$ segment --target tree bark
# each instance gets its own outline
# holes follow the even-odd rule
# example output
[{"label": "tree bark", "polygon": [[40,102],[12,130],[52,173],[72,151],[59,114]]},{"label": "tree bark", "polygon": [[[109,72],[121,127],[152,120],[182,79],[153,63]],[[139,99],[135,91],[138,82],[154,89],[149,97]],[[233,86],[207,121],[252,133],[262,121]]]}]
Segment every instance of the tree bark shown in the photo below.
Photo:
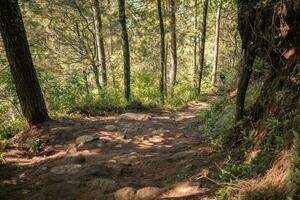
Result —
[{"label": "tree bark", "polygon": [[124,95],[126,100],[129,101],[130,101],[131,91],[130,82],[131,77],[130,72],[130,55],[129,44],[127,28],[126,21],[125,4],[125,0],[118,0],[119,14],[119,21],[121,29],[122,47],[123,51],[124,71]]},{"label": "tree bark", "polygon": [[158,12],[159,21],[160,31],[160,58],[161,74],[160,87],[161,101],[164,105],[165,101],[165,80],[165,59],[165,37],[164,24],[162,12],[161,0],[157,0]]},{"label": "tree bark", "polygon": [[177,47],[176,28],[176,24],[175,5],[175,0],[169,0],[170,10],[170,27],[171,45],[171,57],[170,76],[170,94],[171,98],[173,97],[175,84],[176,84],[177,68]]},{"label": "tree bark", "polygon": [[255,52],[253,48],[254,47],[249,47],[245,49],[244,52],[242,63],[242,70],[240,76],[240,80],[239,80],[237,93],[236,100],[236,121],[240,121],[242,118],[243,120],[245,103],[246,94],[251,76],[252,72],[252,68],[255,58]]},{"label": "tree bark", "polygon": [[99,0],[91,0],[92,2],[92,6],[94,18],[95,31],[96,41],[96,45],[97,53],[99,68],[99,78],[102,88],[106,86],[107,84],[106,62],[106,58],[105,51],[103,35],[102,28],[102,22],[100,8],[99,4]]},{"label": "tree bark", "polygon": [[95,83],[100,96],[103,97],[102,89],[99,77],[99,70],[97,65],[95,61],[94,60],[90,60],[91,62],[92,68],[95,78]]},{"label": "tree bark", "polygon": [[88,80],[88,74],[86,70],[84,70],[82,71],[83,75],[85,88],[86,92],[86,96],[89,97],[90,95],[89,85]]},{"label": "tree bark", "polygon": [[202,27],[201,34],[200,47],[199,64],[199,73],[198,88],[197,92],[199,96],[201,93],[201,89],[202,79],[204,68],[204,63],[205,51],[206,33],[207,22],[208,6],[208,0],[204,0],[203,10]]},{"label": "tree bark", "polygon": [[194,84],[195,92],[197,87],[198,73],[197,56],[197,49],[198,43],[197,45],[198,39],[197,31],[198,29],[198,0],[195,0],[195,4],[194,21],[194,36],[193,40],[194,44],[193,49],[193,66],[194,82],[193,80]]},{"label": "tree bark", "polygon": [[10,67],[17,94],[19,99],[23,114],[30,125],[35,125],[45,121],[49,119],[48,113],[41,89],[37,78],[30,51],[25,29],[22,18],[21,12],[17,0],[0,0],[0,6],[1,10],[0,15],[0,28],[1,34],[5,48],[6,54]]},{"label": "tree bark", "polygon": [[214,49],[214,61],[212,71],[211,80],[212,84],[215,84],[217,79],[216,77],[217,77],[218,62],[219,50],[219,46],[220,30],[221,14],[222,4],[222,0],[218,0],[217,5],[216,23],[216,31]]},{"label": "tree bark", "polygon": [[109,0],[107,1],[109,12],[109,30],[110,34],[109,45],[110,46],[109,51],[109,65],[111,72],[112,82],[114,89],[116,86],[115,69],[115,67],[113,59],[114,46],[113,45],[113,27],[111,17],[112,19],[112,13],[111,0]]}]

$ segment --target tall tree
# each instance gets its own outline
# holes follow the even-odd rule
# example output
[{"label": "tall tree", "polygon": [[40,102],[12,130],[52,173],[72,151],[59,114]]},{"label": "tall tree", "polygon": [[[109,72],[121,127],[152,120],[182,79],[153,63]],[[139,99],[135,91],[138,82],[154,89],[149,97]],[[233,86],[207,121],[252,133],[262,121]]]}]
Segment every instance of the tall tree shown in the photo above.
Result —
[{"label": "tall tree", "polygon": [[121,30],[122,46],[123,52],[124,72],[124,92],[125,98],[128,102],[130,99],[131,93],[131,89],[130,85],[131,83],[130,78],[131,80],[130,69],[130,55],[129,44],[127,28],[126,19],[125,4],[125,0],[118,0],[119,16],[119,21]]},{"label": "tall tree", "polygon": [[196,90],[197,85],[198,73],[197,56],[197,42],[198,34],[197,36],[198,24],[198,0],[195,0],[195,4],[194,19],[194,35],[193,39],[194,44],[193,49],[193,63],[194,79],[194,86]]},{"label": "tall tree", "polygon": [[171,57],[170,76],[170,93],[171,97],[173,97],[174,89],[176,83],[177,69],[177,47],[176,28],[176,17],[175,0],[169,0],[170,12],[170,27],[171,45]]},{"label": "tall tree", "polygon": [[198,89],[197,91],[198,93],[199,96],[201,92],[201,87],[202,79],[204,68],[204,63],[205,49],[206,35],[207,23],[208,5],[208,0],[204,0],[203,11],[202,25],[201,34],[200,47],[199,64],[199,72]]},{"label": "tall tree", "polygon": [[166,67],[165,58],[165,34],[163,17],[162,13],[162,9],[161,0],[157,0],[157,5],[159,22],[160,30],[160,57],[161,75],[160,86],[161,102],[164,103],[165,103],[165,70],[166,72],[165,65]]},{"label": "tall tree", "polygon": [[102,87],[105,87],[107,83],[106,63],[106,57],[105,52],[103,35],[102,26],[101,12],[100,7],[99,0],[91,0],[92,4],[93,13],[94,17],[95,33],[96,41],[97,53],[99,68],[99,75],[100,83]]},{"label": "tall tree", "polygon": [[40,86],[36,74],[33,64],[28,42],[24,25],[20,9],[17,0],[0,0],[0,5],[1,9],[0,16],[0,28],[1,34],[5,48],[6,54],[10,67],[17,93],[23,113],[27,121],[31,125],[35,125],[45,121],[49,119],[46,106]]},{"label": "tall tree", "polygon": [[112,11],[111,0],[107,0],[108,7],[109,11],[108,21],[109,21],[109,53],[109,67],[111,71],[112,82],[114,87],[116,86],[115,68],[115,65],[113,59],[114,46],[113,45],[113,32],[112,15]]},{"label": "tall tree", "polygon": [[212,74],[211,78],[212,84],[215,84],[216,82],[217,73],[218,65],[219,47],[220,30],[221,14],[222,4],[222,0],[218,0],[217,3],[216,23],[216,29],[214,49],[214,61],[212,70]]},{"label": "tall tree", "polygon": [[[92,46],[89,42],[89,38],[85,32],[85,28],[86,29],[86,33],[87,32],[93,36],[93,44],[96,44],[96,39],[94,31],[90,28],[88,18],[84,15],[84,11],[80,5],[78,4],[76,0],[74,0],[74,4],[76,9],[77,10],[81,20],[75,21],[75,28],[76,36],[78,40],[79,46],[78,50],[82,51],[84,53],[80,53],[85,57],[86,57],[90,64],[95,78],[95,83],[98,91],[101,96],[102,94],[102,88],[100,80],[99,71],[99,67],[97,64],[97,58],[96,60],[97,54],[97,49],[92,47]],[[64,39],[65,41],[65,36]]]}]

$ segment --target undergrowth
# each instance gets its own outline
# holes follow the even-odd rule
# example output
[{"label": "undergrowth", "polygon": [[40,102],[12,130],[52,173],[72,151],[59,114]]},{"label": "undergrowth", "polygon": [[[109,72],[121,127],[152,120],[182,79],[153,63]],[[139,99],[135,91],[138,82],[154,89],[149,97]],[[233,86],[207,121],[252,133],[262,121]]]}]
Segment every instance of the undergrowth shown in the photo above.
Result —
[{"label": "undergrowth", "polygon": [[[294,129],[297,123],[292,120],[297,118],[297,114],[290,112],[286,112],[276,116],[271,116],[265,119],[265,124],[266,134],[260,143],[257,142],[252,133],[253,129],[253,125],[251,121],[246,118],[245,122],[247,122],[245,128],[241,128],[239,134],[239,142],[232,141],[237,138],[235,134],[236,126],[234,118],[235,111],[234,100],[232,97],[226,96],[220,96],[211,102],[211,107],[204,111],[201,111],[198,116],[201,125],[200,127],[201,131],[207,135],[212,146],[220,151],[224,151],[228,156],[225,160],[224,164],[219,168],[219,172],[212,176],[221,183],[233,184],[237,181],[242,179],[246,180],[264,176],[271,167],[280,152],[291,143],[289,138],[294,138],[293,157],[291,164],[293,172],[290,178],[291,185],[293,185],[294,193],[299,195],[300,175],[299,165],[300,161],[299,153],[300,153],[299,137]],[[218,198],[223,200],[236,199],[230,194],[230,186],[220,189],[217,194]],[[255,194],[254,200],[264,199],[264,191],[259,194]],[[257,97],[257,89],[250,89],[250,96],[253,95]],[[250,98],[251,102],[246,103],[248,108],[254,103],[256,98]],[[249,155],[254,152],[255,152],[254,156],[249,160]],[[296,200],[299,196],[295,197]],[[274,197],[276,196],[274,192]]]}]

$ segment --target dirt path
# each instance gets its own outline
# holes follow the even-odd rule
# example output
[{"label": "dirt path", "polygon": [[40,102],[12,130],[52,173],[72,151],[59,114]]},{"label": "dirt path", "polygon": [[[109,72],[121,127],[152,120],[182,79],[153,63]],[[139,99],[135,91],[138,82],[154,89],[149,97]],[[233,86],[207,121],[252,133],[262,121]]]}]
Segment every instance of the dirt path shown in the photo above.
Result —
[{"label": "dirt path", "polygon": [[[0,199],[14,200],[19,199],[42,200],[105,199],[145,199],[214,199],[212,194],[218,187],[203,177],[215,167],[214,163],[219,161],[207,143],[205,137],[197,131],[198,126],[195,113],[208,106],[205,102],[191,102],[188,107],[178,112],[140,113],[127,113],[120,115],[72,120],[57,122],[52,121],[34,129],[16,140],[26,141],[27,146],[22,147],[27,151],[13,148],[3,151],[1,158],[4,164],[0,164]],[[130,188],[120,189],[126,187]]]}]

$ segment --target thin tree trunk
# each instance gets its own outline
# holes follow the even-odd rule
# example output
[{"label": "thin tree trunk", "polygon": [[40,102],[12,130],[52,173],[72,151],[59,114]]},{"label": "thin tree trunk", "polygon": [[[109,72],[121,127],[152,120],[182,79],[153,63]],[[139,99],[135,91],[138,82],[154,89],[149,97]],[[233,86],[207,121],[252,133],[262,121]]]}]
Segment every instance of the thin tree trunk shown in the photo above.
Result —
[{"label": "thin tree trunk", "polygon": [[102,22],[100,8],[99,4],[99,0],[91,0],[92,2],[92,6],[94,18],[95,29],[97,56],[98,58],[99,68],[100,83],[103,89],[107,84],[106,62],[106,57],[105,52],[103,35],[102,28]]},{"label": "thin tree trunk", "polygon": [[111,5],[111,0],[108,0],[107,3],[108,3],[109,15],[109,29],[110,35],[109,44],[110,48],[109,55],[109,60],[111,73],[112,79],[112,83],[114,88],[116,87],[115,72],[115,67],[113,61],[113,57],[112,59],[114,49],[113,44],[113,28],[111,19],[112,15],[111,17],[112,10]]},{"label": "thin tree trunk", "polygon": [[242,63],[242,70],[240,76],[240,80],[239,80],[237,93],[236,100],[236,121],[243,119],[244,114],[245,100],[246,94],[251,76],[252,72],[252,68],[255,58],[255,53],[253,47],[247,47],[244,51],[244,53]]},{"label": "thin tree trunk", "polygon": [[123,50],[124,70],[124,95],[126,100],[129,101],[130,101],[131,92],[130,81],[131,77],[130,76],[130,56],[129,43],[127,29],[126,21],[125,4],[125,0],[118,0],[119,10],[119,21],[121,29],[122,46]]},{"label": "thin tree trunk", "polygon": [[160,89],[161,97],[161,101],[164,105],[165,101],[165,88],[164,90],[165,82],[165,35],[163,18],[162,11],[161,0],[157,0],[158,12],[159,21],[160,29],[160,58],[161,72]]},{"label": "thin tree trunk", "polygon": [[88,80],[88,74],[86,70],[83,70],[83,75],[85,88],[86,92],[86,96],[89,97],[90,95],[89,85]]},{"label": "thin tree trunk", "polygon": [[216,19],[216,29],[215,42],[214,47],[215,45],[214,52],[214,61],[212,71],[212,76],[211,78],[212,84],[215,84],[217,79],[216,77],[217,77],[218,62],[219,50],[219,42],[220,30],[221,14],[222,4],[222,0],[218,0]]},{"label": "thin tree trunk", "polygon": [[195,0],[195,4],[194,21],[194,40],[193,58],[193,66],[194,82],[194,87],[196,91],[197,86],[198,74],[197,55],[197,49],[198,43],[197,45],[198,39],[197,41],[198,35],[197,36],[198,24],[198,0]]},{"label": "thin tree trunk", "polygon": [[7,57],[18,97],[19,99],[23,114],[30,125],[35,125],[45,121],[49,119],[48,113],[41,89],[37,78],[30,51],[25,29],[22,18],[21,12],[17,0],[14,1],[10,0],[1,0],[0,3],[1,12],[0,13],[0,29],[4,44]]},{"label": "thin tree trunk", "polygon": [[[164,88],[165,90],[164,94],[165,92],[166,99],[168,99],[168,73],[167,75],[168,67],[167,69],[168,63],[168,59],[169,47],[168,38],[164,38],[166,39],[165,48],[165,66],[164,77],[165,83]],[[166,34],[165,36],[167,36]]]},{"label": "thin tree trunk", "polygon": [[[169,39],[168,34],[165,29],[165,68],[164,77],[165,83],[164,87],[165,91],[164,91],[166,99],[168,99],[168,63],[169,65],[168,61],[169,47]],[[168,3],[167,1],[169,0],[163,0],[162,2],[162,6],[164,13],[169,13],[168,8]]]},{"label": "thin tree trunk", "polygon": [[97,65],[94,60],[91,60],[92,68],[95,78],[95,83],[98,91],[101,97],[102,97],[103,93],[102,94],[102,89],[99,78],[99,71]]},{"label": "thin tree trunk", "polygon": [[203,10],[202,27],[201,34],[200,47],[199,64],[200,69],[199,70],[198,90],[198,92],[197,90],[199,96],[201,93],[202,75],[203,77],[204,65],[205,50],[206,34],[207,22],[208,4],[208,0],[204,0]]},{"label": "thin tree trunk", "polygon": [[170,10],[170,27],[171,45],[171,57],[170,76],[170,92],[171,98],[173,97],[174,89],[176,83],[177,69],[177,47],[176,28],[176,24],[175,5],[175,0],[169,0]]}]

